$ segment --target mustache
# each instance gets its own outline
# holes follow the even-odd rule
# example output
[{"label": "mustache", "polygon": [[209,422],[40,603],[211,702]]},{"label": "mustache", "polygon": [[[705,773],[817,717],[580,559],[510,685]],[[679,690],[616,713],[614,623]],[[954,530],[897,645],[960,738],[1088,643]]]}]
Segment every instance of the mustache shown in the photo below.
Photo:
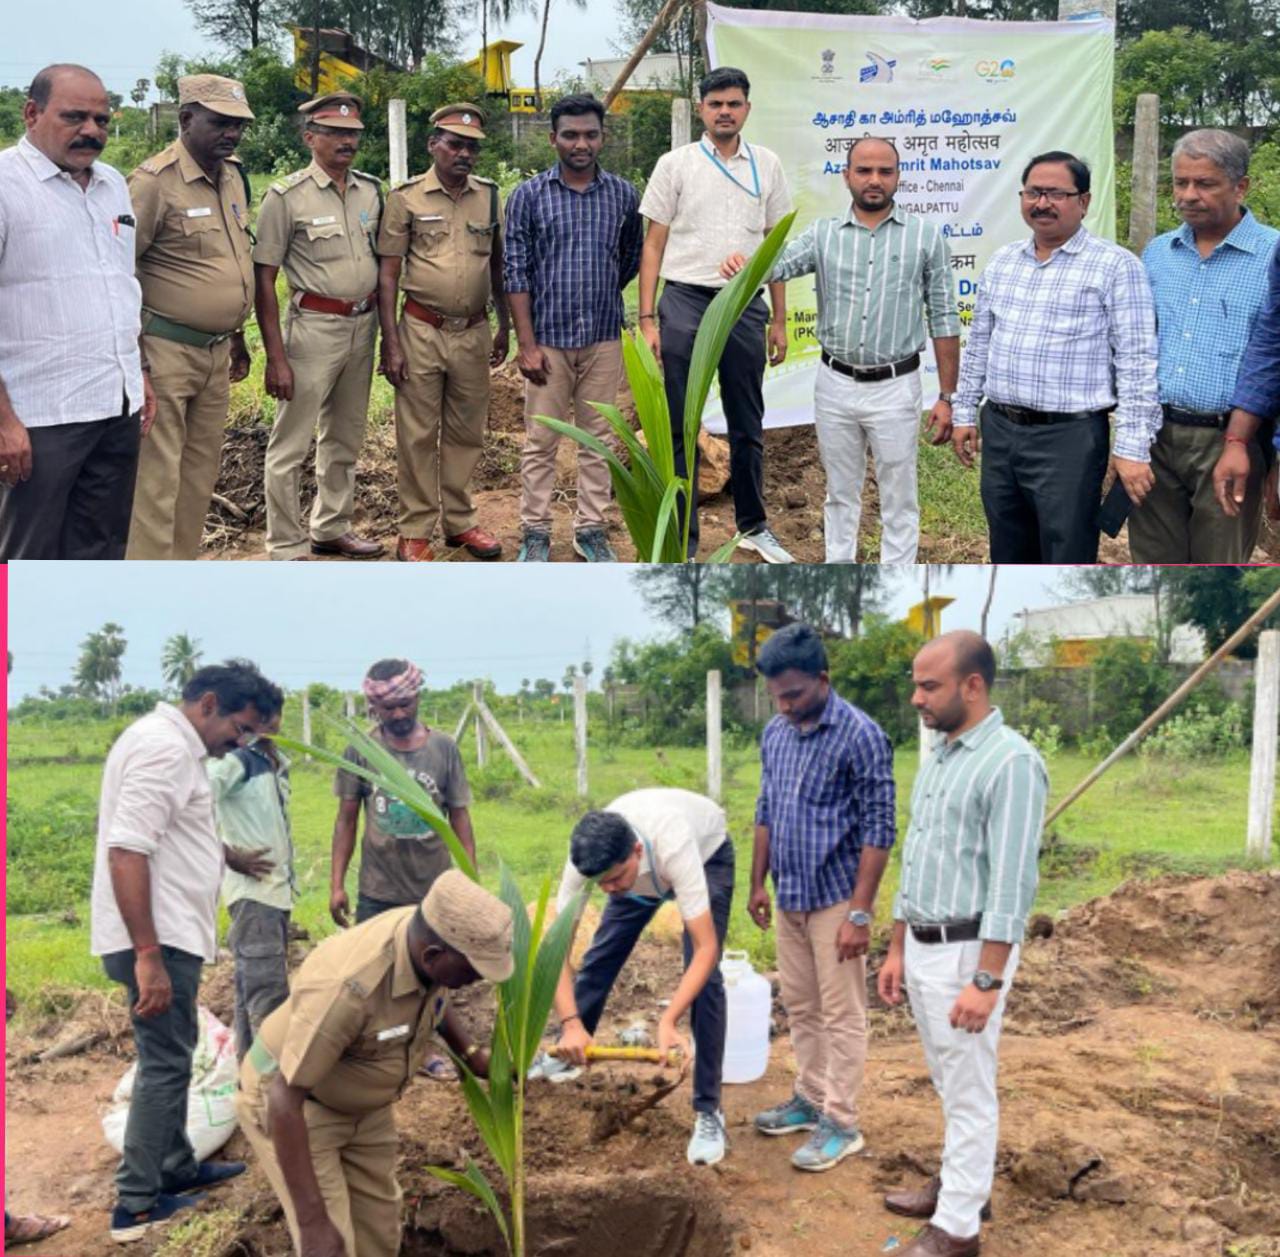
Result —
[{"label": "mustache", "polygon": [[88,137],[83,137],[71,143],[69,147],[72,150],[88,149],[97,152],[101,152],[105,146],[101,141]]}]

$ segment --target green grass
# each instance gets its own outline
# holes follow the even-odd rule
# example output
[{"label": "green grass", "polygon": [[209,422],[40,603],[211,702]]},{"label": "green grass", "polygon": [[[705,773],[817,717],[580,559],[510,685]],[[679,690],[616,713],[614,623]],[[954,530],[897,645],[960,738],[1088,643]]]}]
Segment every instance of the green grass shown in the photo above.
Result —
[{"label": "green grass", "polygon": [[[1111,890],[1126,877],[1170,871],[1213,873],[1243,865],[1249,765],[1245,751],[1227,758],[1193,763],[1131,758],[1117,766],[1056,824],[1043,864],[1037,910],[1051,912]],[[576,796],[572,722],[515,722],[506,727],[545,786],[537,792],[521,781],[503,752],[495,750],[485,771],[476,770],[474,738],[464,740],[463,754],[475,795],[472,811],[483,881],[496,889],[499,856],[508,863],[530,899],[544,876],[556,883],[566,857],[568,835],[579,812],[633,788],[658,784],[703,789],[706,751],[699,747],[648,748],[609,741],[603,722],[593,726],[588,758],[590,793],[585,801]],[[89,867],[84,850],[69,864],[67,852],[54,842],[28,845],[8,866],[11,897],[39,878],[62,877],[66,883],[48,911],[7,917],[8,983],[25,1005],[55,1009],[64,987],[108,987],[97,962],[88,956],[88,880],[64,869]],[[43,729],[20,722],[11,726],[10,795],[26,813],[58,815],[93,816],[102,763],[31,763],[42,752],[65,756],[68,744],[104,751],[114,725],[106,723]],[[330,772],[305,763],[295,768],[293,822],[302,894],[294,915],[316,940],[334,931],[328,913],[329,846],[335,809]],[[737,896],[728,945],[748,948],[761,964],[771,963],[773,935],[762,935],[746,918],[752,824],[759,769],[756,747],[751,743],[725,746],[724,799],[738,856]],[[1092,760],[1067,751],[1049,763],[1053,800],[1063,797],[1092,767]],[[899,838],[904,834],[917,758],[914,748],[903,747],[896,758]],[[899,845],[879,894],[879,920],[885,922],[897,883]],[[92,843],[92,826],[75,825],[76,845]],[[434,720],[451,733],[457,714],[442,710]],[[289,710],[285,731],[296,737],[296,714]],[[346,883],[354,902],[356,878],[354,866]],[[331,747],[341,737],[327,728],[322,735]]]}]

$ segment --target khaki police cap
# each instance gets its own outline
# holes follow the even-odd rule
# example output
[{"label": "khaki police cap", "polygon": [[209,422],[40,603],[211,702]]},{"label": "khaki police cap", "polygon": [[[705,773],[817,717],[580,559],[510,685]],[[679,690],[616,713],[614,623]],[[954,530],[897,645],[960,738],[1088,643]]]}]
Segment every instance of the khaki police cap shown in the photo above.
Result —
[{"label": "khaki police cap", "polygon": [[487,138],[482,128],[485,121],[485,113],[475,105],[464,102],[444,106],[432,113],[429,120],[434,126],[464,137],[483,140]]},{"label": "khaki police cap", "polygon": [[245,89],[241,83],[233,79],[213,74],[200,74],[178,78],[179,106],[199,104],[222,116],[252,120],[255,116],[247,104]]},{"label": "khaki police cap", "polygon": [[422,912],[427,925],[449,946],[462,954],[482,977],[490,981],[503,981],[511,976],[514,966],[512,951],[513,920],[510,908],[458,869],[449,869],[438,877],[422,902]]},{"label": "khaki police cap", "polygon": [[337,92],[319,96],[300,105],[299,110],[309,121],[339,129],[364,129],[361,114],[363,103],[360,97],[348,92]]}]

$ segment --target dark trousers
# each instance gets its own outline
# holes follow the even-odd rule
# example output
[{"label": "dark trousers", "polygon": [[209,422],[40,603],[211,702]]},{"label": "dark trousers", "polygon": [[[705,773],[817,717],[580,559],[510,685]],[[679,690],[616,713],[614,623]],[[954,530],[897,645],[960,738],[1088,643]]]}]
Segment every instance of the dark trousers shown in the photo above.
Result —
[{"label": "dark trousers", "polygon": [[[645,926],[652,919],[660,903],[610,896],[574,984],[575,1002],[584,1027],[594,1035],[612,986]],[[696,1048],[693,1095],[694,1111],[713,1112],[719,1110],[727,1018],[723,982],[718,963],[691,1008],[691,1029]],[[722,951],[730,915],[734,884],[734,850],[728,839],[704,865],[718,946]],[[683,936],[684,965],[687,969],[694,948],[687,929]]]},{"label": "dark trousers", "polygon": [[193,1054],[198,1039],[197,994],[202,964],[201,957],[164,945],[160,952],[172,986],[172,1000],[164,1013],[142,1019],[132,1011],[140,997],[135,976],[135,952],[131,949],[102,956],[103,967],[109,978],[126,986],[136,1047],[136,1073],[124,1138],[123,1155],[115,1176],[119,1204],[135,1214],[153,1208],[160,1192],[171,1192],[194,1180],[198,1166],[186,1129]]},{"label": "dark trousers", "polygon": [[111,419],[27,429],[32,449],[32,478],[13,486],[0,486],[0,561],[23,559],[122,560],[125,554],[133,501],[140,440],[140,417],[127,411]]},{"label": "dark trousers", "polygon": [[[719,365],[718,375],[730,449],[730,472],[737,530],[745,534],[759,530],[767,521],[763,481],[763,374],[766,362],[766,335],[767,309],[761,296],[755,297],[731,333]],[[689,378],[694,341],[703,316],[718,290],[668,281],[659,300],[660,339],[665,391],[670,414],[677,475],[687,475],[687,460],[683,442],[685,396]],[[695,500],[689,535],[689,558],[697,551],[698,523]],[[695,449],[695,497],[697,457]]]},{"label": "dark trousers", "polygon": [[227,941],[234,958],[234,1024],[238,1058],[243,1059],[265,1018],[289,997],[287,969],[289,912],[246,898],[235,901],[229,907],[231,926]]},{"label": "dark trousers", "polygon": [[1109,427],[1105,415],[1048,425],[1025,426],[1012,423],[994,403],[986,402],[981,411],[981,498],[989,529],[990,562],[1020,564],[1091,564],[1097,561],[1099,538],[1097,519],[1109,453]]},{"label": "dark trousers", "polygon": [[355,924],[360,924],[389,910],[404,907],[409,905],[376,900],[358,893],[355,915]]}]

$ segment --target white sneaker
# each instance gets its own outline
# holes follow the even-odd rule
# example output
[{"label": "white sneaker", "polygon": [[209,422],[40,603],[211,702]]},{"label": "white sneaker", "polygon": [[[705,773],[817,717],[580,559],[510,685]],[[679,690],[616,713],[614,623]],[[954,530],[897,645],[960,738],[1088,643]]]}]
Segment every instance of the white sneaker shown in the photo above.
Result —
[{"label": "white sneaker", "polygon": [[755,532],[744,535],[739,544],[740,548],[758,553],[767,563],[778,564],[790,564],[796,562],[774,535],[769,528],[763,527]]},{"label": "white sneaker", "polygon": [[567,1082],[580,1076],[581,1068],[565,1062],[543,1051],[538,1053],[531,1065],[527,1075],[527,1080],[538,1080],[543,1079],[555,1083]]},{"label": "white sneaker", "polygon": [[687,1149],[687,1159],[691,1165],[714,1165],[723,1159],[727,1145],[723,1114],[719,1111],[714,1113],[696,1112],[693,1133]]}]

